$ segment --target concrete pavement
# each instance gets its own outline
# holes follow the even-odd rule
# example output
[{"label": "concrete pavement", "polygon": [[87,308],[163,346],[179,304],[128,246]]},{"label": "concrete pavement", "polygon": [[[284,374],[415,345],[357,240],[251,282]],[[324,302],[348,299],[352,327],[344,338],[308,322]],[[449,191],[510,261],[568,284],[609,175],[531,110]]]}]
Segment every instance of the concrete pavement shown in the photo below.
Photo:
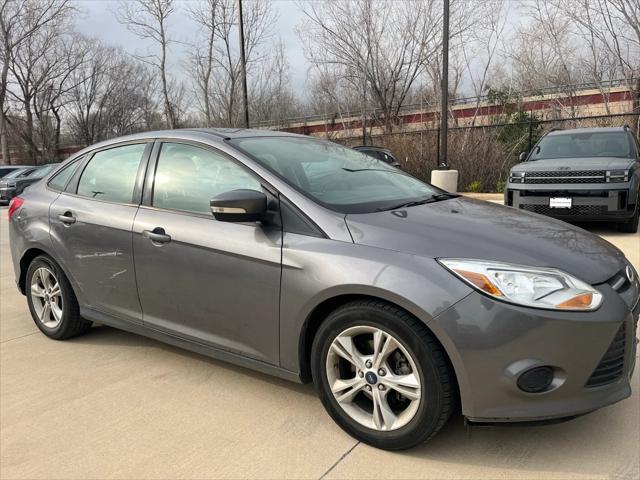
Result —
[{"label": "concrete pavement", "polygon": [[[292,384],[107,327],[97,327],[85,336],[62,343],[45,338],[33,324],[25,300],[15,288],[8,244],[6,209],[1,209],[0,226],[0,479],[26,478],[324,478],[640,478],[640,413],[638,368],[633,379],[633,398],[572,421],[552,426],[463,428],[461,416],[455,418],[430,442],[408,452],[388,453],[360,444],[342,432],[325,413],[311,386]],[[636,266],[640,268],[640,235],[619,234],[612,229],[600,228],[596,231],[623,250]]]}]

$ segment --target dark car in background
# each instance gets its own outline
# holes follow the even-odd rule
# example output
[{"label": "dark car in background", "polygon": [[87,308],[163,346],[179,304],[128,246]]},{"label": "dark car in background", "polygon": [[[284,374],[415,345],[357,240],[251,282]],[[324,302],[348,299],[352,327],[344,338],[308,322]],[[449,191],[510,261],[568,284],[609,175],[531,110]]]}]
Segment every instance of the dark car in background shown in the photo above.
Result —
[{"label": "dark car in background", "polygon": [[517,208],[570,221],[608,221],[617,222],[621,231],[631,233],[637,232],[640,210],[640,146],[628,127],[596,128],[552,131],[543,136],[530,152],[521,154],[521,162],[512,168],[505,189],[505,204]]},{"label": "dark car in background", "polygon": [[0,180],[0,202],[7,202],[24,191],[25,188],[35,183],[52,171],[60,163],[53,163],[47,165],[35,167],[28,167],[9,174]]},{"label": "dark car in background", "polygon": [[19,165],[0,165],[0,178],[2,178],[11,173],[16,171],[17,170],[23,169],[27,166]]},{"label": "dark car in background", "polygon": [[371,146],[357,146],[353,149],[383,161],[388,164],[397,168],[401,168],[401,165],[395,157],[390,150],[381,147]]},{"label": "dark car in background", "polygon": [[16,182],[34,172],[39,167],[31,166],[17,166],[0,178],[0,204],[6,204],[9,200],[15,196],[15,192]]}]

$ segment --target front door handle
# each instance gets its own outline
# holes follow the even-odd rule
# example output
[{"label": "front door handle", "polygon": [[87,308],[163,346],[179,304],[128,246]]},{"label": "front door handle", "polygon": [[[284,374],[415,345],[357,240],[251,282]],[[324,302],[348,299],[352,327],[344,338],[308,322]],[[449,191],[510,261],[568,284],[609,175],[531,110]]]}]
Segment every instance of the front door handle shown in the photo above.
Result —
[{"label": "front door handle", "polygon": [[70,211],[68,211],[63,214],[59,214],[58,217],[59,220],[67,225],[72,225],[70,224],[76,223],[76,219]]},{"label": "front door handle", "polygon": [[154,243],[163,244],[171,242],[171,236],[165,233],[164,229],[160,227],[157,227],[152,230],[145,230],[142,232],[142,236],[149,239]]}]

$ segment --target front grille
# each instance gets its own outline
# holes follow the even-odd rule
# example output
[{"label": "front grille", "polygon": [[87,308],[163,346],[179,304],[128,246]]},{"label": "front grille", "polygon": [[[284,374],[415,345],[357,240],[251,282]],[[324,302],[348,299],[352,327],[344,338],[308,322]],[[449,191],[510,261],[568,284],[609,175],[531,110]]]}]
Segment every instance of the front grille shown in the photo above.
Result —
[{"label": "front grille", "polygon": [[607,351],[598,365],[586,383],[585,387],[595,387],[611,383],[620,378],[623,372],[624,368],[625,340],[625,324],[622,324]]},{"label": "front grille", "polygon": [[522,205],[522,209],[536,213],[549,216],[597,216],[607,214],[607,209],[605,206],[589,205],[579,205],[568,208],[552,208],[547,205]]},{"label": "front grille", "polygon": [[606,171],[543,171],[541,172],[526,172],[524,179],[526,184],[574,184],[597,183],[606,183]]}]

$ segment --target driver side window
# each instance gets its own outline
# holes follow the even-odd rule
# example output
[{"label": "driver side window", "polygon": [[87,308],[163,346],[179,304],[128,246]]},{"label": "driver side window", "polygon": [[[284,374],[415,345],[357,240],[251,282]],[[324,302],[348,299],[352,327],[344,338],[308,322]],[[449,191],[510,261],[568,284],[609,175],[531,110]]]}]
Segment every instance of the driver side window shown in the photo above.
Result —
[{"label": "driver side window", "polygon": [[261,191],[261,183],[242,167],[226,157],[210,150],[185,144],[173,143],[163,143],[160,152],[156,169],[154,184],[152,205],[159,208],[169,209],[202,214],[210,214],[210,199],[221,193],[238,189],[249,189]]}]

